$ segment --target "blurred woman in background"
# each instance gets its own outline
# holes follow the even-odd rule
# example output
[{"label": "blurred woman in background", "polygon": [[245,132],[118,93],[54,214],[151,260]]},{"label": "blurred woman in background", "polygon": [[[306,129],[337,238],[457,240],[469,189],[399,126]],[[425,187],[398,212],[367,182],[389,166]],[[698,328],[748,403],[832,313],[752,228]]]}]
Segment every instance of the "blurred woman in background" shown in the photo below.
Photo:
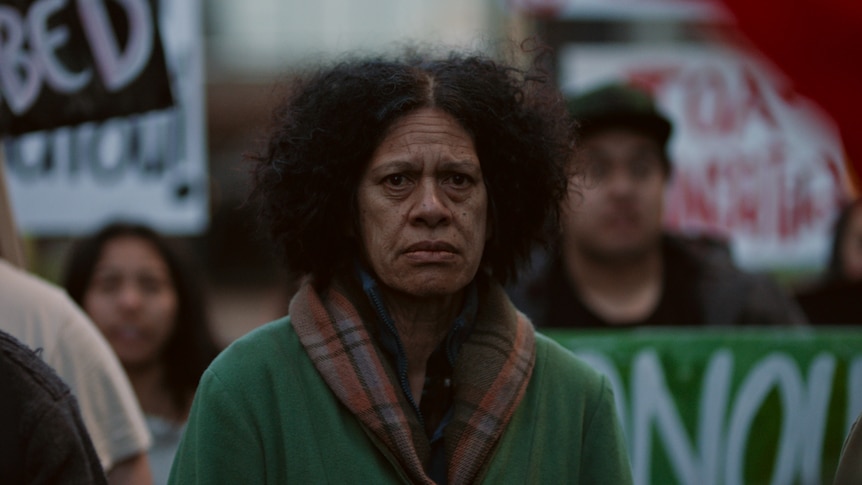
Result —
[{"label": "blurred woman in background", "polygon": [[175,452],[184,427],[200,376],[218,352],[210,333],[201,289],[176,253],[164,238],[147,226],[117,221],[75,244],[67,264],[64,285],[69,294],[89,315],[117,354],[132,384],[153,437],[150,461],[155,485],[166,483]]},{"label": "blurred woman in background", "polygon": [[836,221],[829,264],[827,271],[827,279],[832,280],[857,281],[862,280],[862,198],[858,198],[844,205]]},{"label": "blurred woman in background", "polygon": [[826,270],[822,278],[814,284],[800,289],[796,294],[796,298],[812,324],[862,324],[862,304],[859,303],[862,298],[862,198],[858,198],[843,205],[835,223],[830,256]]}]

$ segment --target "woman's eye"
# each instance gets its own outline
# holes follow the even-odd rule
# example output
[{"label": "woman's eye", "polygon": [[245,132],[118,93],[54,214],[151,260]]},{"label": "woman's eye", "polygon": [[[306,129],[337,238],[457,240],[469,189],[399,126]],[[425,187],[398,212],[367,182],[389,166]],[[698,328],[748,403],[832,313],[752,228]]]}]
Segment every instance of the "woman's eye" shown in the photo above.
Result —
[{"label": "woman's eye", "polygon": [[388,185],[397,187],[403,185],[406,181],[406,176],[399,174],[395,174],[388,176],[385,180]]},{"label": "woman's eye", "polygon": [[111,276],[107,277],[99,277],[94,279],[92,283],[92,287],[100,292],[105,293],[111,293],[116,291],[120,286],[120,279],[116,277]]},{"label": "woman's eye", "polygon": [[152,294],[159,292],[163,285],[162,282],[157,279],[153,278],[141,278],[139,282],[140,287],[144,292]]},{"label": "woman's eye", "polygon": [[473,179],[469,176],[462,174],[453,174],[450,178],[450,183],[454,186],[459,187],[463,187],[471,184]]}]

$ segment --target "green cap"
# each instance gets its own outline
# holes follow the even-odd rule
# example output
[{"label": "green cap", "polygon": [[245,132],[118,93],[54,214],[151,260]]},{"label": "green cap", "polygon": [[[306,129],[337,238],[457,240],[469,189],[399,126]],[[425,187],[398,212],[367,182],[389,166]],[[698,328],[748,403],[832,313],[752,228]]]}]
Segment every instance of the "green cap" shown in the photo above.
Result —
[{"label": "green cap", "polygon": [[628,128],[654,138],[664,150],[672,130],[672,125],[668,118],[658,110],[652,97],[645,91],[636,87],[620,83],[611,83],[598,86],[568,99],[567,104],[570,113],[579,125],[579,132],[582,137],[603,129],[619,127]]}]

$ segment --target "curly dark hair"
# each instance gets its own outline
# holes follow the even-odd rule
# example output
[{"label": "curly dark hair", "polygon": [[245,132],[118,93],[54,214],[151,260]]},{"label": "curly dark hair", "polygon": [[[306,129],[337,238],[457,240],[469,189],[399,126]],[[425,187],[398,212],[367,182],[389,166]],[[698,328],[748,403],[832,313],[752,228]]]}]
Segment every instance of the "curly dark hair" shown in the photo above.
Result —
[{"label": "curly dark hair", "polygon": [[567,166],[572,154],[573,126],[561,95],[549,78],[546,49],[532,52],[530,67],[520,69],[482,54],[453,51],[438,57],[412,50],[395,57],[354,57],[318,68],[289,82],[285,99],[274,109],[272,126],[264,150],[246,156],[253,163],[250,202],[258,204],[260,220],[292,271],[312,274],[320,286],[357,258],[360,244],[348,234],[356,222],[356,193],[358,182],[373,153],[394,121],[420,108],[433,107],[452,115],[472,135],[488,192],[490,223],[495,230],[484,248],[482,266],[501,283],[514,280],[521,264],[527,262],[533,243],[548,243],[547,223],[558,219],[558,203],[567,191]]},{"label": "curly dark hair", "polygon": [[136,222],[119,221],[108,224],[96,232],[75,242],[67,260],[62,284],[70,296],[78,305],[83,307],[84,297],[91,284],[95,268],[107,243],[121,237],[133,237],[147,242],[155,249],[167,266],[176,293],[178,305],[174,330],[165,346],[163,357],[167,368],[165,384],[170,391],[174,404],[178,410],[184,410],[188,404],[189,395],[196,390],[200,377],[219,351],[210,331],[202,289],[188,263],[181,259],[180,254],[166,239],[148,226]]}]

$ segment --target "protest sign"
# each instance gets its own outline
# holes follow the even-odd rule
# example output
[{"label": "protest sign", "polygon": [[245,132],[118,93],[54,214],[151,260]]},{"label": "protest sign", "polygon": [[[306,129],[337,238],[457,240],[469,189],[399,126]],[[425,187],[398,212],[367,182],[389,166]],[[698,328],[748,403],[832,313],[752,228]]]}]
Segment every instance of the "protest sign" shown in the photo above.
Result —
[{"label": "protest sign", "polygon": [[125,0],[120,2],[100,0],[1,0],[0,5],[0,129],[0,134],[13,135],[168,107],[173,103],[152,0]]},{"label": "protest sign", "polygon": [[512,10],[532,15],[560,20],[575,19],[605,19],[641,21],[650,19],[659,20],[720,20],[726,17],[725,10],[720,3],[713,0],[506,0],[508,7]]},{"label": "protest sign", "polygon": [[[198,234],[205,229],[208,221],[208,180],[205,144],[203,58],[200,2],[191,0],[179,2],[163,0],[157,6],[159,30],[162,36],[175,105],[170,108],[25,134],[6,141],[7,174],[13,206],[22,232],[39,236],[74,235],[88,232],[113,218],[130,218],[150,224],[165,233],[180,235]],[[121,3],[127,6],[134,2],[126,0],[107,4]]]},{"label": "protest sign", "polygon": [[729,238],[735,259],[741,266],[754,269],[817,269],[823,266],[828,252],[831,226],[841,201],[852,193],[839,134],[827,116],[812,103],[794,93],[776,71],[765,62],[751,54],[729,47],[694,45],[651,45],[608,44],[568,46],[559,51],[560,85],[568,95],[610,80],[637,84],[652,92],[675,126],[669,149],[674,168],[665,203],[665,222],[669,227],[688,232],[711,232]]},{"label": "protest sign", "polygon": [[853,420],[862,412],[862,329],[767,328],[682,329],[654,328],[620,332],[554,331],[545,332],[610,379],[626,436],[636,484],[657,484],[714,485],[831,483],[844,439]]}]

